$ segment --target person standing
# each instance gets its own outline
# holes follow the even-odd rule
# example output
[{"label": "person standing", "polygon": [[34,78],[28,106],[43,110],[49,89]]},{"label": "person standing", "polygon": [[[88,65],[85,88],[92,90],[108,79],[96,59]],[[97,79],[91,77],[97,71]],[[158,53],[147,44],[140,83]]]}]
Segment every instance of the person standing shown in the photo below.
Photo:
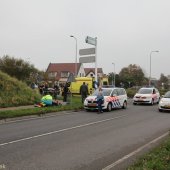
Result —
[{"label": "person standing", "polygon": [[43,90],[43,93],[46,94],[48,93],[48,90],[49,86],[47,82],[45,82]]},{"label": "person standing", "polygon": [[57,99],[57,94],[58,96],[60,92],[59,91],[59,87],[57,83],[55,83],[53,87],[54,89],[54,99]]},{"label": "person standing", "polygon": [[39,85],[39,91],[42,96],[44,93],[44,84],[42,83],[40,84]]},{"label": "person standing", "polygon": [[67,95],[69,91],[67,83],[64,85],[63,92],[63,102],[67,102]]},{"label": "person standing", "polygon": [[84,101],[88,94],[88,87],[85,83],[84,81],[83,83],[80,87],[80,92],[82,100],[82,103],[84,103]]},{"label": "person standing", "polygon": [[97,98],[98,109],[98,113],[103,113],[102,106],[104,99],[104,97],[103,92],[101,87],[99,87],[97,96],[96,100]]}]

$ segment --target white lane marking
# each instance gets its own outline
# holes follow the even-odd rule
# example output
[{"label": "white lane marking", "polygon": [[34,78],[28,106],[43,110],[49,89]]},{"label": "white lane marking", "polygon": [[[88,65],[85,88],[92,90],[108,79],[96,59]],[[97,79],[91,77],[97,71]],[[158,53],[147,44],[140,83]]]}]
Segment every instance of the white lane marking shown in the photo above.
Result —
[{"label": "white lane marking", "polygon": [[106,119],[99,121],[89,123],[76,126],[68,128],[63,129],[50,132],[38,135],[33,136],[20,139],[4,143],[1,143],[0,146],[8,145],[11,144],[19,142],[28,140],[36,138],[45,136],[50,135],[57,133],[58,133],[74,129],[79,128],[85,127],[87,126],[94,125],[100,123],[106,122],[112,120],[117,119],[128,116],[129,115],[124,115],[116,117],[115,117],[107,119]]},{"label": "white lane marking", "polygon": [[149,146],[154,143],[155,143],[161,139],[169,135],[169,132],[166,132],[166,133],[153,140],[146,144],[140,147],[134,151],[126,155],[120,159],[104,168],[101,170],[111,170],[111,168],[113,168],[117,165],[121,163],[127,159],[133,156],[144,149],[145,148]]},{"label": "white lane marking", "polygon": [[[22,118],[17,120],[7,120],[9,121],[3,120],[5,121],[2,120],[0,120],[4,122],[0,122],[0,125],[13,123],[25,121],[34,120],[47,118],[59,116],[64,115],[74,114],[74,112],[68,112],[70,113],[65,112],[67,113],[61,112],[63,113],[58,113],[54,114],[56,113],[49,115],[44,115],[40,116],[36,115],[32,115],[33,117],[26,118]],[[13,119],[12,117],[11,119]]]}]

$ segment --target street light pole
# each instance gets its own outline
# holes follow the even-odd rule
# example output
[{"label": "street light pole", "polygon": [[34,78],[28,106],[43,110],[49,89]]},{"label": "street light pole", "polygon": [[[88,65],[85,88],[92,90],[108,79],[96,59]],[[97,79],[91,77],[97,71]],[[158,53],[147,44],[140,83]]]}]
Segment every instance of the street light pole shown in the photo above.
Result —
[{"label": "street light pole", "polygon": [[115,86],[115,63],[111,63],[114,65],[114,88]]},{"label": "street light pole", "polygon": [[153,52],[160,52],[158,51],[151,51],[150,54],[150,69],[149,82],[149,87],[151,84],[151,57]]},{"label": "street light pole", "polygon": [[76,47],[75,60],[75,77],[77,77],[77,38],[75,36],[71,35],[69,36],[73,38],[74,38],[76,43]]}]

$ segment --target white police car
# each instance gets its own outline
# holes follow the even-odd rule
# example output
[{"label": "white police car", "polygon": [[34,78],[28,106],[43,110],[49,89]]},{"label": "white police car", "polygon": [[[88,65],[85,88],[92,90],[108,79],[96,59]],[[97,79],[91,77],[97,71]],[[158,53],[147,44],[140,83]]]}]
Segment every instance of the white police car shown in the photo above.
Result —
[{"label": "white police car", "polygon": [[[126,109],[127,107],[127,94],[124,88],[121,88],[116,87],[112,88],[102,88],[103,93],[104,97],[104,101],[102,105],[103,110],[111,111],[112,109],[117,108],[121,108]],[[97,100],[98,89],[96,90],[95,90],[93,94],[87,97],[84,102],[84,108],[87,110],[96,110],[98,109]]]},{"label": "white police car", "polygon": [[159,89],[157,89],[154,87],[144,87],[140,88],[138,92],[137,92],[133,98],[133,103],[134,105],[139,104],[148,104],[152,105],[156,103],[159,103],[160,98],[160,94],[158,90]]}]

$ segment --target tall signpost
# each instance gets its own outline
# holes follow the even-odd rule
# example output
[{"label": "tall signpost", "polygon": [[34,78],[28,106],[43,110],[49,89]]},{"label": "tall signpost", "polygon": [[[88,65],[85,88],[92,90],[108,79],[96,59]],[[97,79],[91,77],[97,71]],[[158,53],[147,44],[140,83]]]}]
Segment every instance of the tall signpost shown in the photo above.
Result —
[{"label": "tall signpost", "polygon": [[[95,46],[95,81],[97,82],[97,37],[94,38],[87,36],[85,40],[86,43],[90,44]],[[92,61],[94,62],[94,56],[91,57],[93,57]],[[94,53],[90,53],[93,54],[94,54]]]}]

